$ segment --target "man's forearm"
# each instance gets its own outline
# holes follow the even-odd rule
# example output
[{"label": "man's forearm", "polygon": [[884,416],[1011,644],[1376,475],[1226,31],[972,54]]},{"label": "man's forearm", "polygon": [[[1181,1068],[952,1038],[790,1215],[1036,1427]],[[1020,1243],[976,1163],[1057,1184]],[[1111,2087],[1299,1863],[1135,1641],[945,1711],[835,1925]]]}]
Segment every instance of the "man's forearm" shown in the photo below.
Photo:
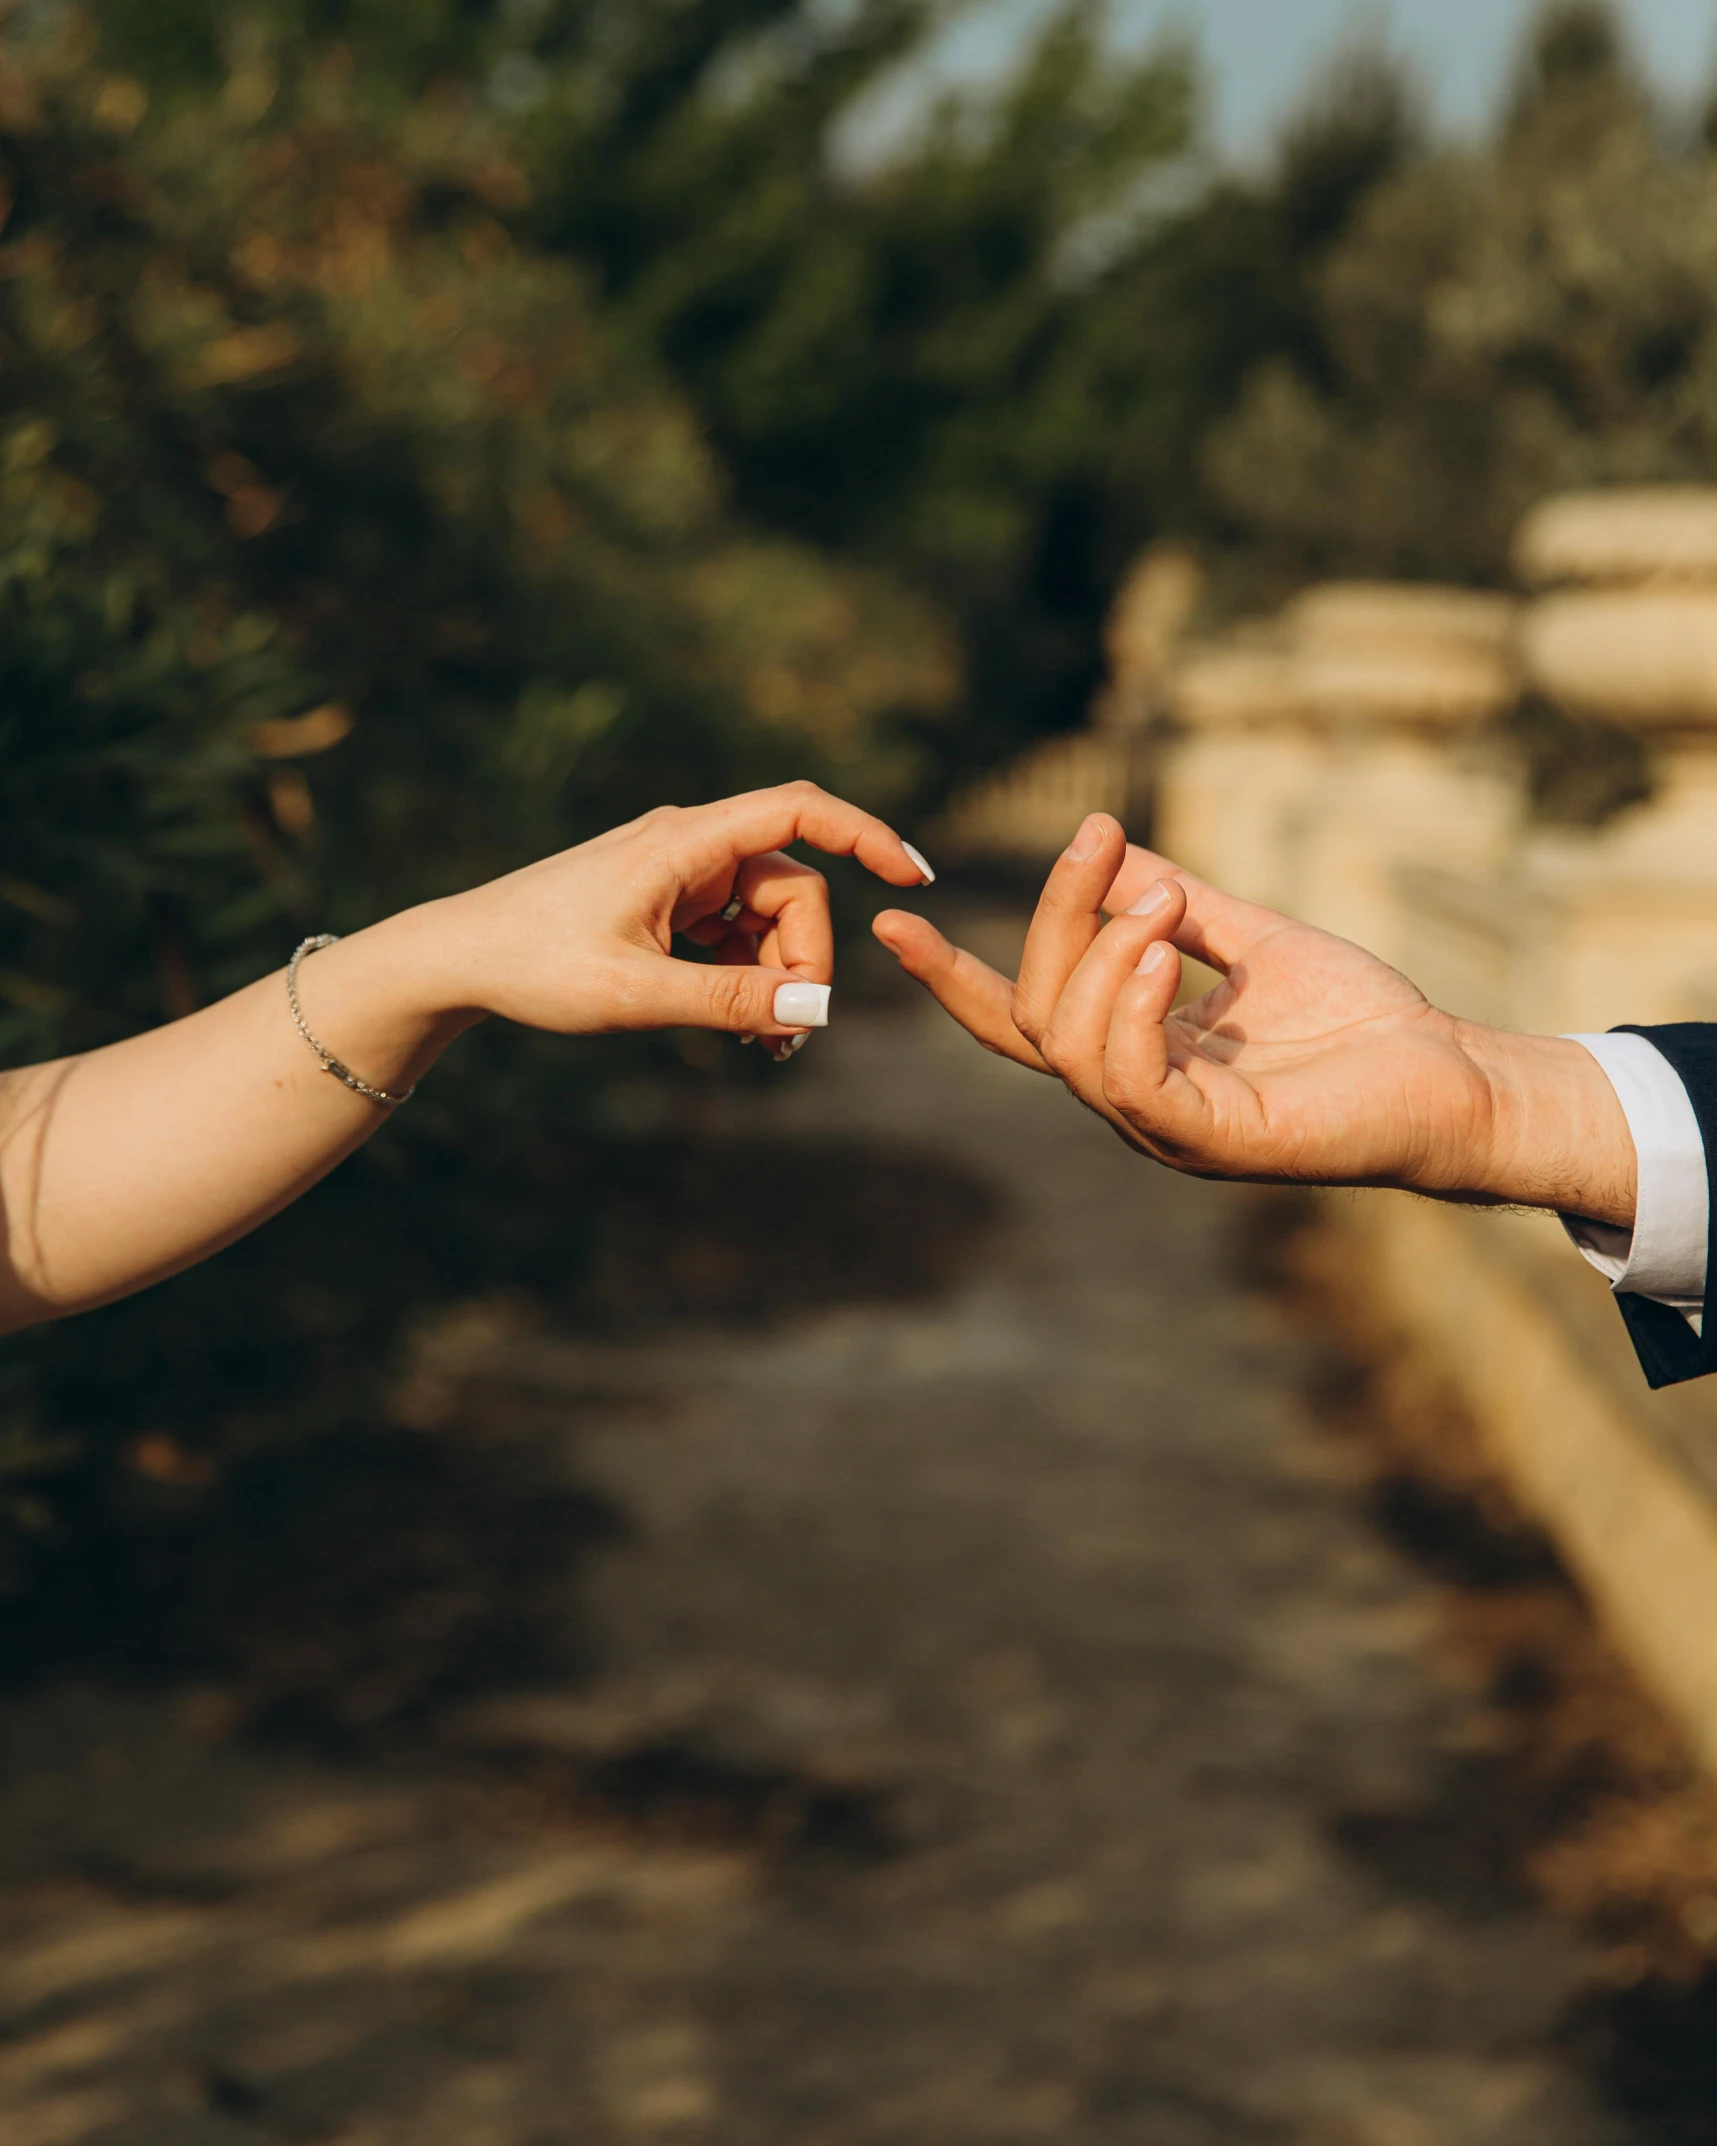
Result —
[{"label": "man's forearm", "polygon": [[1469,1183],[1435,1188],[1441,1196],[1502,1205],[1534,1206],[1628,1229],[1634,1222],[1637,1193],[1636,1154],[1625,1113],[1604,1070],[1583,1046],[1568,1039],[1525,1035],[1464,1022],[1456,1024],[1463,1048],[1484,1074],[1493,1102],[1488,1136],[1463,1163]]}]

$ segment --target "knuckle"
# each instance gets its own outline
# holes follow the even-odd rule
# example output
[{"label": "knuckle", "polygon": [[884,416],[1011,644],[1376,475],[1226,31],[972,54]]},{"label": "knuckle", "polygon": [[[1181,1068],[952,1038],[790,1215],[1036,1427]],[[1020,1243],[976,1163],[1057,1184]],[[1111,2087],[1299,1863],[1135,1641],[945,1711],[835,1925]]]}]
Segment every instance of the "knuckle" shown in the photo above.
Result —
[{"label": "knuckle", "polygon": [[1016,986],[1010,1001],[1010,1018],[1017,1031],[1035,1045],[1041,1047],[1044,1024],[1029,994]]},{"label": "knuckle", "polygon": [[1103,1074],[1102,1091],[1105,1100],[1124,1115],[1131,1117],[1140,1110],[1144,1100],[1136,1074],[1124,1067],[1106,1061]]},{"label": "knuckle", "polygon": [[630,964],[617,963],[609,966],[601,995],[615,1013],[613,1025],[619,1029],[648,1026],[652,1000],[650,981]]},{"label": "knuckle", "polygon": [[718,967],[712,971],[710,994],[712,1010],[718,1021],[741,1026],[749,1016],[755,984],[754,972],[736,967]]},{"label": "knuckle", "polygon": [[1065,1037],[1052,1025],[1036,1040],[1036,1047],[1047,1065],[1072,1086],[1076,1069],[1074,1054]]},{"label": "knuckle", "polygon": [[684,816],[682,808],[671,806],[660,806],[646,814],[637,824],[637,832],[643,838],[646,851],[659,862],[672,861],[681,833],[680,823]]}]

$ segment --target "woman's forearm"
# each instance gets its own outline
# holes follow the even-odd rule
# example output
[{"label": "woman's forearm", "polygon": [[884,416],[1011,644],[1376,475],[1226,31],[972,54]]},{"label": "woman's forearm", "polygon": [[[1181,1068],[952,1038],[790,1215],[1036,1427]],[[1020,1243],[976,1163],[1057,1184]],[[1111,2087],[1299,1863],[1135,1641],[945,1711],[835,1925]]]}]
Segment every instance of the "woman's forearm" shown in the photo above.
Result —
[{"label": "woman's forearm", "polygon": [[[408,911],[306,957],[297,974],[304,1020],[320,1044],[369,1087],[394,1096],[413,1084],[462,1030],[489,1013],[563,1036],[697,1025],[780,1047],[784,1056],[827,1018],[834,949],[826,883],[783,851],[796,840],[859,861],[894,887],[919,886],[931,876],[922,858],[876,818],[801,781],[696,808],[664,808],[482,887]],[[282,1208],[358,1146],[390,1112],[328,1074],[295,1025],[280,972],[178,1023],[81,1057],[0,1076],[0,1331],[59,1316],[145,1286],[217,1250]],[[710,950],[707,964],[673,958],[676,933]]]},{"label": "woman's forearm", "polygon": [[[288,1204],[363,1142],[390,1113],[327,1074],[292,1024],[282,973],[277,972],[192,1016],[89,1054],[0,1076],[0,1199],[6,1225],[0,1262],[0,1329],[8,1330],[87,1308],[180,1270],[232,1241]],[[432,955],[433,912],[413,910],[305,958],[297,977],[305,1020],[321,1042],[372,1087],[402,1093],[476,1015],[440,1004]]]}]

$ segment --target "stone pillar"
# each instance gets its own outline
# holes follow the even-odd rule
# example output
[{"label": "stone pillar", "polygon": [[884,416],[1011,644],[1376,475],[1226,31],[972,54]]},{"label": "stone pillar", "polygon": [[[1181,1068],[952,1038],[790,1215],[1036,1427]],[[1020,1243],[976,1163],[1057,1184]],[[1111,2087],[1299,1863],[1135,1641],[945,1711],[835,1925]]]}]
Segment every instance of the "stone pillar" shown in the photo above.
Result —
[{"label": "stone pillar", "polygon": [[1654,795],[1595,832],[1539,830],[1523,843],[1517,871],[1522,913],[1534,926],[1516,961],[1515,1018],[1522,1027],[1602,1027],[1617,1022],[1717,1018],[1717,488],[1665,487],[1571,495],[1547,503],[1525,522],[1516,547],[1521,573],[1545,590],[1525,613],[1521,642],[1525,683],[1573,714],[1598,716],[1633,730],[1650,744]]},{"label": "stone pillar", "polygon": [[1182,735],[1165,768],[1159,794],[1159,844],[1165,851],[1231,889],[1349,936],[1410,968],[1413,949],[1401,900],[1400,873],[1416,864],[1475,876],[1502,869],[1519,820],[1518,785],[1490,733],[1517,693],[1513,600],[1457,589],[1352,583],[1312,588],[1269,624],[1251,626],[1181,662],[1170,699]]},{"label": "stone pillar", "polygon": [[1151,794],[1159,748],[1165,691],[1181,634],[1202,593],[1202,574],[1189,551],[1166,543],[1145,553],[1125,581],[1110,614],[1105,639],[1110,674],[1095,701],[1090,729],[1049,739],[956,797],[933,834],[938,852],[956,860],[989,862],[1041,870],[1064,848],[1086,813],[1106,810],[1140,833],[1151,816]]}]

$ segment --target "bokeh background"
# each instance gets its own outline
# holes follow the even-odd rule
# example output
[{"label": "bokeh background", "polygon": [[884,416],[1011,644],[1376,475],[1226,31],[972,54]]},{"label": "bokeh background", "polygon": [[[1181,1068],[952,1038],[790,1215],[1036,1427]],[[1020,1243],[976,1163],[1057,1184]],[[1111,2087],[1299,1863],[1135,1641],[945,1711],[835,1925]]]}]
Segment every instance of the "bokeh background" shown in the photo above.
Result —
[{"label": "bokeh background", "polygon": [[[1500,587],[1526,509],[1570,486],[1707,479],[1717,464],[1717,108],[1703,88],[1712,24],[1697,6],[1250,6],[942,5],[939,0],[10,0],[0,21],[0,1043],[11,1063],[83,1048],[184,1012],[278,964],[294,942],[472,882],[652,806],[806,773],[922,832],[982,775],[1085,719],[1104,678],[1103,621],[1132,563],[1167,541],[1195,555],[1207,629],[1334,575]],[[766,1157],[714,1126],[772,1072],[700,1038],[585,1047],[486,1033],[468,1040],[387,1133],[296,1209],[210,1265],[124,1306],[7,1344],[0,1428],[0,1663],[18,1689],[63,1675],[222,1690],[222,1734],[278,1733],[344,1752],[388,1744],[499,1663],[536,1674],[530,1588],[619,1523],[606,1502],[425,1440],[412,1366],[455,1313],[580,1334],[927,1289],[992,1215],[979,1180],[835,1156],[795,1228],[782,1232]],[[1591,825],[1641,792],[1634,740],[1538,706],[1498,738],[1529,763],[1536,810]]]},{"label": "bokeh background", "polygon": [[[1714,170],[1696,105],[1657,95],[1619,15],[1555,9],[1528,35],[1478,123],[1446,132],[1403,49],[1364,34],[1316,66],[1323,30],[1293,54],[1301,100],[1242,161],[1214,152],[1197,16],[1141,47],[1088,5],[1014,14],[988,26],[990,79],[930,91],[914,74],[946,11],[918,4],[266,8],[14,6],[4,42],[5,630],[4,1048],[17,1060],[84,1046],[187,1009],[267,968],[304,929],[341,929],[578,838],[641,809],[805,772],[918,826],[963,778],[1082,718],[1102,675],[1101,620],[1125,567],[1157,537],[1199,546],[1219,616],[1331,572],[1496,581],[1523,510],[1567,483],[1701,473],[1713,454]],[[5,1465],[15,1512],[37,1514],[162,1415],[199,1445],[238,1407],[316,1422],[359,1408],[402,1318],[444,1291],[564,1280],[579,1262],[577,1219],[533,1217],[636,1056],[506,1039],[472,1044],[415,1111],[308,1205],[204,1273],[12,1353]],[[832,155],[830,135],[865,97],[895,99],[863,157]],[[1590,239],[1577,282],[1544,256],[1550,216]]]}]

